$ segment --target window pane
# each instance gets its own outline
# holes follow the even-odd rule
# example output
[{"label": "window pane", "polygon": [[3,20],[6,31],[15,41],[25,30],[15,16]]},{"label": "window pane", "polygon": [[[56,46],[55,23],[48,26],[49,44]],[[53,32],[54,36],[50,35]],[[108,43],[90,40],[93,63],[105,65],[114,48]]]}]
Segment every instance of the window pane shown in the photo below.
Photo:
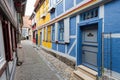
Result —
[{"label": "window pane", "polygon": [[46,34],[45,29],[47,28],[44,28],[44,39],[45,41],[45,36]]},{"label": "window pane", "polygon": [[0,60],[2,58],[3,60],[4,57],[4,52],[5,54],[4,49],[4,48],[3,35],[2,24],[0,20]]},{"label": "window pane", "polygon": [[57,0],[58,3],[60,0]]},{"label": "window pane", "polygon": [[62,34],[60,32],[60,41],[62,38]]},{"label": "window pane", "polygon": [[81,21],[93,18],[98,17],[98,9],[95,8],[95,9],[90,10],[79,15],[81,16],[80,19]]},{"label": "window pane", "polygon": [[64,37],[64,24],[63,20],[58,22],[59,26],[59,40],[61,41],[65,40],[63,39]]},{"label": "window pane", "polygon": [[52,41],[56,40],[55,39],[55,25],[53,23],[52,28]]},{"label": "window pane", "polygon": [[52,37],[53,42],[54,41],[55,33],[53,30]]},{"label": "window pane", "polygon": [[50,41],[51,41],[51,27],[49,26],[47,30],[48,30],[47,35],[47,40]]}]

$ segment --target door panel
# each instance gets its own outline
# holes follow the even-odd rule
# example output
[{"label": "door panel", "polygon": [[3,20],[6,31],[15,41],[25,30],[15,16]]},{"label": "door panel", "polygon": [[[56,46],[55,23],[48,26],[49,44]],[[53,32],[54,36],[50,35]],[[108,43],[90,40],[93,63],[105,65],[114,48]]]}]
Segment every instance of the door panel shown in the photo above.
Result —
[{"label": "door panel", "polygon": [[83,57],[84,63],[89,64],[95,66],[97,66],[97,53],[87,51],[83,51]]},{"label": "door panel", "polygon": [[87,26],[84,28],[82,28],[82,63],[85,64],[86,64],[93,67],[97,67],[97,60],[98,46],[98,39],[97,41],[98,37],[98,31],[96,23],[95,25],[89,26],[87,28]]},{"label": "door panel", "polygon": [[83,46],[82,50],[85,51],[96,52],[97,53],[98,52],[98,48],[95,46],[96,47],[92,46]]},{"label": "door panel", "polygon": [[96,29],[90,30],[92,29],[88,30],[84,30],[84,38],[83,42],[93,42],[93,43],[97,42],[97,30]]}]

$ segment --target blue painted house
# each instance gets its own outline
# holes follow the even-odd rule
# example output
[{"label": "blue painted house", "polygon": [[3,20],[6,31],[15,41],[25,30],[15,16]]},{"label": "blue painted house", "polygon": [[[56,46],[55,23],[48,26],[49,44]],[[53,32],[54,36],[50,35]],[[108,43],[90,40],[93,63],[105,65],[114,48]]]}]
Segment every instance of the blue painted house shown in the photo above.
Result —
[{"label": "blue painted house", "polygon": [[[120,24],[120,0],[68,0],[49,0],[49,11],[51,16],[51,20],[47,23],[41,26],[38,28],[43,28],[44,25],[47,26],[51,26],[51,35],[52,49],[48,49],[44,47],[42,47],[57,54],[58,55],[63,56],[68,59],[74,62],[75,62],[76,66],[81,70],[77,70],[73,73],[81,78],[83,76],[79,76],[79,74],[85,73],[85,77],[86,75],[90,78],[97,79],[102,77],[100,76],[111,76],[108,78],[119,79],[120,79],[120,52],[119,47],[120,49],[120,28],[119,30]],[[90,71],[94,73],[91,75],[87,75],[84,71],[86,70],[86,72],[90,73]],[[83,79],[86,80],[88,79]]]}]

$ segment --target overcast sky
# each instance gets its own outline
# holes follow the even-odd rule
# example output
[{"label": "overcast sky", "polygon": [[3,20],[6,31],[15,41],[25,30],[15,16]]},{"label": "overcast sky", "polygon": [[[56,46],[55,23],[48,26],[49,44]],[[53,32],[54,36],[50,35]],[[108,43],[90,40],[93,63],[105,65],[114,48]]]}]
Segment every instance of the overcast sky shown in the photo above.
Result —
[{"label": "overcast sky", "polygon": [[34,4],[36,0],[27,0],[26,11],[25,10],[25,15],[30,16],[32,13],[34,9]]}]

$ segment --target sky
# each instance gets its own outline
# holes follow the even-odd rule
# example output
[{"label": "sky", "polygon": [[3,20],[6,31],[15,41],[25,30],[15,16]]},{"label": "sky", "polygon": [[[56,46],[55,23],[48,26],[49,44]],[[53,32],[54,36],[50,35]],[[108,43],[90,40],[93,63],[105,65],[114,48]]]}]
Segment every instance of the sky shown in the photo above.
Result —
[{"label": "sky", "polygon": [[25,15],[30,16],[32,13],[34,9],[34,4],[36,0],[27,0],[26,8]]}]

